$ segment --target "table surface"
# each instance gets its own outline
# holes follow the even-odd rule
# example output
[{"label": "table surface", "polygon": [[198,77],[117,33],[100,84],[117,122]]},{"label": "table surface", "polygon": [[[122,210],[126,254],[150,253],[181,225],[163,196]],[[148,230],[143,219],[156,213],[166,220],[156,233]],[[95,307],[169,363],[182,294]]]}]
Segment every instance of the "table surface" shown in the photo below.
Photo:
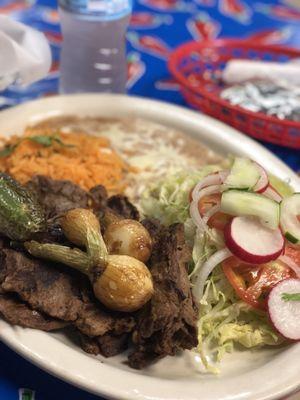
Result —
[{"label": "table surface", "polygon": [[[127,36],[128,42],[128,57],[129,77],[127,85],[130,94],[150,97],[182,105],[186,105],[179,92],[178,85],[171,79],[166,66],[168,55],[177,45],[188,40],[221,37],[252,37],[263,43],[284,44],[300,48],[300,0],[270,1],[264,0],[135,0],[133,15]],[[56,2],[52,0],[0,0],[0,14],[5,13],[16,19],[45,32],[50,42],[53,55],[53,66],[47,78],[25,89],[9,89],[0,94],[0,108],[9,107],[18,103],[57,93],[59,74],[59,55],[62,38],[60,32],[58,15],[56,9]],[[0,400],[15,400],[22,397],[19,393],[19,388],[29,388],[35,391],[35,400],[71,399],[76,400],[95,400],[100,398],[75,388],[47,374],[15,354],[3,344],[0,344]],[[294,169],[300,171],[300,160],[299,151],[292,150],[269,144],[263,143]],[[33,396],[23,396],[23,400],[33,400]]]}]

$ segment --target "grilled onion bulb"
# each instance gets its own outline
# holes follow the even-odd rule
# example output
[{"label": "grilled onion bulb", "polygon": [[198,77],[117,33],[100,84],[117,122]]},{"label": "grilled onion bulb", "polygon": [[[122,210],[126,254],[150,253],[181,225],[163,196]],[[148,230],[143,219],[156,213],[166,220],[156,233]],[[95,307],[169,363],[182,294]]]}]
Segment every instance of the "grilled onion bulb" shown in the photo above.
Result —
[{"label": "grilled onion bulb", "polygon": [[145,263],[149,259],[152,249],[152,240],[149,233],[141,223],[135,220],[129,219],[123,219],[109,224],[104,233],[104,240],[107,246],[109,253],[113,254],[126,255],[133,257]]},{"label": "grilled onion bulb", "polygon": [[62,228],[66,237],[73,243],[81,247],[86,247],[87,253],[79,249],[50,243],[39,243],[35,241],[30,241],[25,243],[25,247],[29,253],[36,257],[43,258],[62,263],[78,270],[87,275],[91,282],[96,297],[108,308],[116,311],[131,312],[139,309],[151,299],[153,292],[153,284],[151,275],[145,264],[141,261],[131,256],[125,255],[110,255],[102,238],[99,221],[91,211],[86,209],[74,209],[66,213],[61,222]]}]

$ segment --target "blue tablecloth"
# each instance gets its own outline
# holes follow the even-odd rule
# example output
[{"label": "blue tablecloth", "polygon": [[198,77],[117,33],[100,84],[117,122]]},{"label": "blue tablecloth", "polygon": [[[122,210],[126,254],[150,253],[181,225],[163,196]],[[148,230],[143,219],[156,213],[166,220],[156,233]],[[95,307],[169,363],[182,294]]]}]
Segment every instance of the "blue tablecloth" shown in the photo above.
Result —
[{"label": "blue tablecloth", "polygon": [[[300,9],[299,0],[272,1],[264,0],[135,0],[134,10],[128,34],[128,68],[129,72],[128,89],[130,94],[145,96],[183,105],[185,104],[178,90],[177,84],[171,79],[166,66],[166,60],[170,51],[181,43],[193,39],[224,37],[252,37],[262,42],[286,44],[300,47]],[[0,0],[0,13],[6,13],[19,20],[45,32],[51,44],[53,55],[53,65],[48,77],[26,89],[9,89],[0,95],[0,107],[8,107],[32,99],[57,93],[59,73],[59,56],[61,41],[58,17],[55,0]],[[36,393],[36,400],[92,400],[96,397],[74,388],[48,375],[15,354],[4,345],[0,343],[0,400],[17,400],[19,388],[32,388]],[[300,170],[300,152],[263,143],[296,170]]]}]

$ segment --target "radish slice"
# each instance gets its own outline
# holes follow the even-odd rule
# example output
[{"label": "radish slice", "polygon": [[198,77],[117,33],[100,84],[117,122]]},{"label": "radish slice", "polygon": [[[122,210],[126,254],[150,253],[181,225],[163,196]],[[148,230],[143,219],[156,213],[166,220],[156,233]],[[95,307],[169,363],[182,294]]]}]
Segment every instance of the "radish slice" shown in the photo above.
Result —
[{"label": "radish slice", "polygon": [[291,269],[293,270],[298,278],[300,278],[300,266],[294,262],[291,258],[285,255],[281,255],[279,259],[281,261],[285,264]]},{"label": "radish slice", "polygon": [[279,228],[274,230],[262,225],[258,219],[253,217],[240,216],[235,218],[226,225],[224,232],[225,243],[230,251],[237,257],[247,263],[256,264],[262,264],[277,259],[283,251],[284,247],[284,238]]},{"label": "radish slice", "polygon": [[224,180],[225,180],[229,173],[228,171],[224,170],[225,171],[220,171],[213,174],[208,175],[195,186],[192,192],[192,200],[196,200],[198,195],[201,190],[212,185],[218,185],[222,184]]},{"label": "radish slice", "polygon": [[260,177],[253,189],[255,192],[260,193],[264,192],[267,188],[269,184],[269,180],[268,175],[266,171],[262,166],[255,162],[254,162],[259,170],[260,172]]},{"label": "radish slice", "polygon": [[[278,283],[271,291],[268,298],[268,309],[271,321],[281,335],[288,339],[295,340],[300,340],[300,301],[295,299],[298,296],[294,294],[300,295],[300,279],[287,279]],[[294,300],[287,300],[293,298],[292,294],[294,296]]]},{"label": "radish slice", "polygon": [[194,281],[193,280],[194,285],[192,290],[194,296],[196,300],[200,302],[203,296],[205,284],[209,275],[210,275],[214,268],[224,261],[226,259],[232,256],[232,254],[227,248],[220,250],[213,254],[202,266],[199,272],[200,273],[196,273],[196,277]]},{"label": "radish slice", "polygon": [[279,203],[282,201],[282,196],[270,185],[268,185],[265,191],[262,192],[263,195],[270,199],[275,201]]}]

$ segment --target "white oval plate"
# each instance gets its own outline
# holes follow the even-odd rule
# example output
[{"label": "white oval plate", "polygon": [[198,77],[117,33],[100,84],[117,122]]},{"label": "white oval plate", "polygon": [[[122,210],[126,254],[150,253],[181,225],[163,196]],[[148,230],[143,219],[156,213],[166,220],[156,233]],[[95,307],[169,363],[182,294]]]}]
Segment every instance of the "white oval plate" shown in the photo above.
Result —
[{"label": "white oval plate", "polygon": [[[278,399],[300,387],[300,344],[295,344],[278,350],[243,351],[227,356],[223,363],[221,376],[213,376],[199,372],[199,365],[192,352],[187,352],[175,358],[169,357],[142,371],[136,371],[127,367],[124,355],[110,359],[96,358],[85,353],[61,333],[52,334],[12,326],[0,320],[0,338],[17,352],[53,375],[96,394],[119,400],[207,400],[263,400]],[[300,182],[295,173],[277,158],[254,141],[223,124],[211,118],[186,109],[160,102],[139,98],[114,95],[100,95],[94,94],[53,97],[35,101],[0,112],[0,134],[10,134],[22,132],[25,126],[50,117],[69,114],[80,116],[119,117],[142,117],[182,131],[199,139],[213,149],[224,154],[231,153],[250,157],[265,166],[268,171],[283,179],[289,179],[295,189],[300,190]]]}]

